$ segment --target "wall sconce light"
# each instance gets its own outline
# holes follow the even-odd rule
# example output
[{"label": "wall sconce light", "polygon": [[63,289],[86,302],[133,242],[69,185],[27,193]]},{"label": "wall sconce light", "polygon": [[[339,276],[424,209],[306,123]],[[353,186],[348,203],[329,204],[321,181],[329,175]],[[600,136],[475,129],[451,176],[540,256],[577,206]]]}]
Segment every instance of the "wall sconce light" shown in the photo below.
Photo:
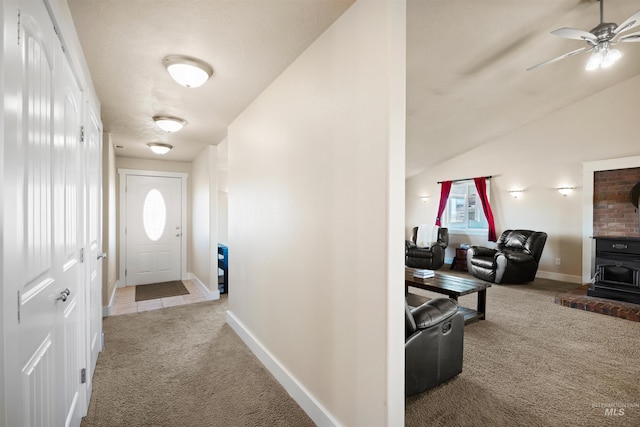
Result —
[{"label": "wall sconce light", "polygon": [[176,117],[168,116],[154,116],[153,119],[157,126],[161,129],[167,132],[176,132],[180,130],[185,124],[186,126],[186,121],[182,119]]},{"label": "wall sconce light", "polygon": [[149,148],[156,154],[162,155],[168,153],[173,147],[172,145],[163,143],[148,143]]},{"label": "wall sconce light", "polygon": [[509,190],[510,195],[515,199],[521,198],[524,191],[525,190]]},{"label": "wall sconce light", "polygon": [[565,197],[569,195],[574,191],[574,187],[559,187],[561,188],[557,188],[557,191]]},{"label": "wall sconce light", "polygon": [[190,88],[198,87],[204,84],[213,73],[212,67],[203,61],[191,57],[176,55],[171,55],[163,58],[163,63],[171,77],[178,83],[183,86]]},{"label": "wall sconce light", "polygon": [[430,197],[431,196],[420,196],[420,198],[423,203],[427,203]]}]

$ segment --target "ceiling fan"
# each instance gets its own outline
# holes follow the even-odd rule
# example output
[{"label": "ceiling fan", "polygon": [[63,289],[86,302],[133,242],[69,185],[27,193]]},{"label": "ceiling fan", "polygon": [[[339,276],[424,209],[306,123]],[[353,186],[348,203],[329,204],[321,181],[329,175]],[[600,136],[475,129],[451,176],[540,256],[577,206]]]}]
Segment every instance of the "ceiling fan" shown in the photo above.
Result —
[{"label": "ceiling fan", "polygon": [[612,49],[611,47],[621,42],[640,42],[640,32],[637,32],[621,36],[622,33],[627,31],[640,25],[640,11],[635,13],[619,25],[612,23],[605,23],[603,17],[604,0],[600,0],[600,24],[588,32],[580,30],[564,27],[553,31],[550,33],[560,37],[586,41],[588,46],[572,51],[560,56],[533,66],[527,69],[527,71],[536,69],[563,59],[585,52],[593,52],[586,65],[585,69],[592,70],[599,68],[606,68],[614,64],[622,55],[618,49]]}]

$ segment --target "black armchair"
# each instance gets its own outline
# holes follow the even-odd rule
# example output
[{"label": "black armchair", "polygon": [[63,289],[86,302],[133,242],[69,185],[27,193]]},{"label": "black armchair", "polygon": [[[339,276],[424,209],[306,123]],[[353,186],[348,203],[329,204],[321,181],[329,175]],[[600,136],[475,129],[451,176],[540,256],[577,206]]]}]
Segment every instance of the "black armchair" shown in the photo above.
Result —
[{"label": "black armchair", "polygon": [[435,270],[439,268],[444,264],[445,254],[445,250],[448,245],[449,241],[448,229],[443,227],[438,228],[437,241],[433,243],[430,247],[418,247],[416,244],[418,227],[414,227],[411,240],[405,240],[405,263],[407,267]]},{"label": "black armchair", "polygon": [[416,394],[432,388],[443,382],[456,376],[462,371],[463,355],[464,316],[458,309],[456,302],[447,298],[435,298],[415,308],[405,304],[405,396]]},{"label": "black armchair", "polygon": [[538,268],[538,264],[548,235],[543,232],[537,232],[529,230],[505,230],[497,241],[495,249],[477,246],[471,246],[467,252],[467,264],[468,270],[472,275],[481,279],[495,283],[526,283],[534,280]]}]

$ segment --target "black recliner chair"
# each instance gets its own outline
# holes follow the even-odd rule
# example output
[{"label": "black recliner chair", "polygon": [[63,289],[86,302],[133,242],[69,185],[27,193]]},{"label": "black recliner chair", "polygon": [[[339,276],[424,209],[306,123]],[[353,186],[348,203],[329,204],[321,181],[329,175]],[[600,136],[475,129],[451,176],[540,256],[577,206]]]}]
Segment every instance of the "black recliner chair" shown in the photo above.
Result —
[{"label": "black recliner chair", "polygon": [[416,394],[432,388],[443,382],[452,378],[461,373],[463,361],[464,316],[458,309],[456,302],[447,298],[435,298],[413,309],[405,301],[405,396]]},{"label": "black recliner chair", "polygon": [[405,240],[405,265],[409,267],[415,268],[435,270],[439,268],[444,264],[445,256],[445,250],[448,245],[449,241],[448,229],[443,227],[438,228],[437,241],[427,248],[417,247],[416,244],[418,227],[414,227],[411,240]]},{"label": "black recliner chair", "polygon": [[468,272],[474,276],[483,280],[495,283],[507,283],[514,284],[532,282],[535,278],[539,261],[548,235],[543,232],[537,232],[529,230],[505,230],[497,241],[495,249],[477,246],[471,246],[467,251],[467,262]]}]

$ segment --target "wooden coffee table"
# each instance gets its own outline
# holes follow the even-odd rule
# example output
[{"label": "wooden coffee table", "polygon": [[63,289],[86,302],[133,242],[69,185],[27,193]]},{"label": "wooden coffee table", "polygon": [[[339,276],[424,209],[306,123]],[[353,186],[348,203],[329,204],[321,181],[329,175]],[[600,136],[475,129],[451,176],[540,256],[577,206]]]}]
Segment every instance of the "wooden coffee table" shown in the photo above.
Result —
[{"label": "wooden coffee table", "polygon": [[486,291],[488,287],[492,287],[490,282],[481,282],[471,279],[435,272],[435,277],[425,279],[413,277],[413,269],[407,267],[405,270],[405,293],[410,306],[412,301],[417,303],[424,302],[425,298],[413,294],[409,294],[409,287],[413,287],[446,295],[457,302],[459,296],[470,294],[476,292],[478,293],[476,310],[459,306],[459,311],[463,313],[466,324],[476,320],[481,320],[485,319],[486,307]]}]

